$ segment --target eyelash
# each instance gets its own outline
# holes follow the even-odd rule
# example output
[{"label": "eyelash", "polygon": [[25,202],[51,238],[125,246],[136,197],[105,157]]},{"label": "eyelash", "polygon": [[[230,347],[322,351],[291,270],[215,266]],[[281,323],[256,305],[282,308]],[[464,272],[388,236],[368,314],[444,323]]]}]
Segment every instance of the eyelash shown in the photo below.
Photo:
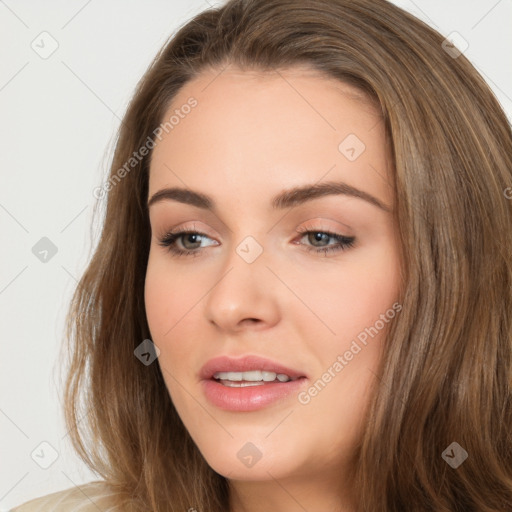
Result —
[{"label": "eyelash", "polygon": [[[338,243],[334,245],[320,248],[312,246],[306,246],[306,250],[314,252],[318,254],[322,252],[327,256],[327,253],[342,251],[352,247],[354,245],[355,237],[349,237],[328,231],[306,229],[306,230],[297,229],[297,233],[303,235],[301,238],[305,235],[313,233],[315,234],[320,233],[326,235],[330,238],[336,239]],[[200,251],[198,249],[192,250],[183,250],[176,247],[176,240],[180,238],[181,236],[189,234],[195,234],[209,238],[206,234],[192,230],[180,230],[168,233],[159,241],[159,245],[165,248],[175,256],[190,256],[195,257],[200,255]]]}]

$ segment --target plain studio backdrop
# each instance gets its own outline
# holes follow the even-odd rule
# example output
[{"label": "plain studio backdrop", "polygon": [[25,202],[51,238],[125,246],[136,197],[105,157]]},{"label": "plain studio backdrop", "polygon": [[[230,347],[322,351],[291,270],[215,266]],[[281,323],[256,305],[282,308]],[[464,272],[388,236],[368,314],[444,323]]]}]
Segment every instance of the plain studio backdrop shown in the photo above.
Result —
[{"label": "plain studio backdrop", "polygon": [[[2,233],[0,276],[1,352],[0,391],[0,512],[35,497],[96,479],[73,452],[65,427],[57,392],[56,361],[63,335],[64,316],[77,280],[85,268],[98,232],[90,230],[95,199],[92,191],[102,183],[112,156],[114,137],[136,84],[156,53],[172,33],[198,12],[219,3],[209,0],[169,0],[135,1],[53,0],[44,2],[7,0],[0,2],[0,47],[2,51],[0,74],[0,126],[1,150],[0,224]],[[512,47],[512,0],[395,0],[396,4],[412,13],[455,42],[487,81],[510,118],[512,110],[512,68],[510,58]]]}]

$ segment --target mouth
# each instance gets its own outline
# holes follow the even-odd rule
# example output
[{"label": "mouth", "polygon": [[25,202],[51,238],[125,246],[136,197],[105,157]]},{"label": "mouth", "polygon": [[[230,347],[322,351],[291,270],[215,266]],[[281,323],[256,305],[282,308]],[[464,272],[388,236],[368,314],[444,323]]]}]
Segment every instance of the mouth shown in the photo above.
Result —
[{"label": "mouth", "polygon": [[241,358],[234,358],[223,356],[208,361],[201,370],[200,375],[206,398],[214,405],[224,410],[242,412],[255,411],[278,401],[289,399],[292,394],[299,391],[305,384],[307,376],[298,371],[275,362],[258,356],[248,356]]}]

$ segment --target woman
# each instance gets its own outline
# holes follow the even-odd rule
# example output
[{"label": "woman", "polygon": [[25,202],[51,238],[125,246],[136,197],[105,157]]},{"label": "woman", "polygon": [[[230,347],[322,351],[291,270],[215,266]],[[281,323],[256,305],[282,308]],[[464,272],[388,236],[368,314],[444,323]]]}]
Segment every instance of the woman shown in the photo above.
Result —
[{"label": "woman", "polygon": [[186,24],[159,53],[141,81],[123,121],[108,182],[94,194],[107,204],[102,235],[92,261],[78,286],[69,316],[69,337],[73,354],[66,389],[66,417],[78,454],[103,480],[29,502],[15,511],[74,509],[180,511],[330,510],[335,511],[503,511],[512,509],[511,400],[512,348],[512,204],[512,135],[508,121],[488,86],[464,56],[443,44],[443,37],[407,13],[383,0],[232,0],[219,9],[205,11]]}]

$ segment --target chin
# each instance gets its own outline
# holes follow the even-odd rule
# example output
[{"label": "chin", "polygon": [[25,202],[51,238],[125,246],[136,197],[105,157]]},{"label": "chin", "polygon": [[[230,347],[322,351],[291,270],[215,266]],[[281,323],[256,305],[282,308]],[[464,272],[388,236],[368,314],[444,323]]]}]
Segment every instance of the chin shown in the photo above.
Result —
[{"label": "chin", "polygon": [[296,466],[298,470],[301,465],[298,459],[297,448],[300,444],[300,440],[295,440],[287,446],[283,439],[277,437],[273,440],[265,439],[265,434],[260,437],[250,435],[238,436],[227,441],[215,443],[206,447],[199,444],[200,451],[210,467],[216,472],[229,479],[252,481],[263,481],[287,477]]}]

